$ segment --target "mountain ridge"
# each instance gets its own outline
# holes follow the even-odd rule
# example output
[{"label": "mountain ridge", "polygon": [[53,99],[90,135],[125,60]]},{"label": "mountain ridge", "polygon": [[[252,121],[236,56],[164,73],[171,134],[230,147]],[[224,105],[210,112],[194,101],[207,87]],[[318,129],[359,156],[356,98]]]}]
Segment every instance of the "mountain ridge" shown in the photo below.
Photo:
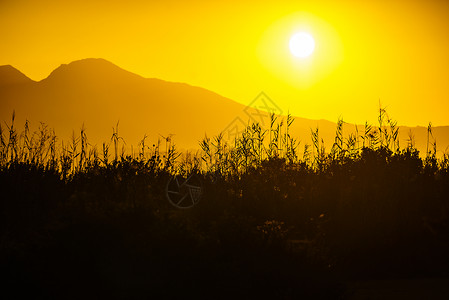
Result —
[{"label": "mountain ridge", "polygon": [[0,86],[5,86],[18,84],[35,82],[24,74],[22,72],[11,65],[3,65],[1,66],[0,67]]},{"label": "mountain ridge", "polygon": [[[136,145],[137,135],[134,131],[141,127],[140,137],[151,130],[156,131],[155,135],[161,134],[166,135],[175,131],[187,147],[196,146],[198,141],[208,130],[212,134],[217,133],[236,112],[243,110],[244,106],[206,89],[182,83],[176,83],[153,78],[145,78],[127,71],[103,59],[86,59],[59,66],[46,78],[33,84],[26,84],[17,89],[12,85],[0,88],[0,101],[2,108],[0,115],[2,120],[9,120],[11,113],[15,109],[17,122],[23,122],[27,119],[35,124],[44,121],[61,133],[64,139],[70,136],[73,128],[79,128],[84,122],[93,135],[92,140],[96,142],[108,134],[110,130],[119,120],[124,134]],[[211,114],[217,106],[224,112],[215,116]],[[189,133],[188,128],[195,134],[194,141]]]},{"label": "mountain ridge", "polygon": [[40,81],[38,82],[43,82],[60,79],[60,77],[69,77],[81,79],[84,75],[89,77],[94,76],[98,79],[102,72],[108,71],[110,75],[116,75],[120,73],[121,77],[128,76],[138,78],[143,78],[142,76],[133,73],[121,68],[114,64],[104,59],[100,58],[88,58],[74,61],[67,64],[62,64],[51,72],[48,76]]},{"label": "mountain ridge", "polygon": [[[112,132],[111,128],[119,121],[122,134],[132,144],[136,145],[144,135],[149,133],[152,140],[174,133],[175,142],[183,148],[198,148],[198,141],[206,135],[213,136],[228,128],[234,121],[239,119],[242,127],[250,115],[259,112],[209,90],[184,83],[167,81],[155,78],[146,78],[123,69],[104,59],[90,58],[63,64],[51,72],[49,76],[41,81],[35,82],[13,67],[4,66],[0,67],[0,119],[8,122],[14,109],[18,123],[23,124],[26,119],[36,125],[43,121],[56,130],[64,141],[69,139],[73,129],[79,128],[83,123],[87,128],[87,133],[91,135],[91,144],[100,144]],[[310,130],[318,127],[322,138],[326,141],[328,150],[333,142],[336,124],[328,120],[317,120],[295,117],[291,132],[300,138],[303,145],[310,142]],[[437,137],[437,142],[443,140],[442,146],[443,152],[449,144],[449,127],[434,127],[434,133]],[[415,128],[421,151],[424,147],[426,127]],[[406,140],[406,133],[411,127],[401,126],[401,140]],[[346,135],[355,130],[355,125],[345,124]],[[1,74],[11,74],[2,79]]]}]

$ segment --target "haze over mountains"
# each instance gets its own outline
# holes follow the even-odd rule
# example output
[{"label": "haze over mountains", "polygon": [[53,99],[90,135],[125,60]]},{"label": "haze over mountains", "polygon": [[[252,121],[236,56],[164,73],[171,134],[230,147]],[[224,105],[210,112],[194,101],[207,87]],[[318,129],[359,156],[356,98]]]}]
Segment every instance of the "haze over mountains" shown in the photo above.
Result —
[{"label": "haze over mountains", "polygon": [[206,131],[213,133],[219,132],[234,117],[236,112],[241,111],[244,106],[204,89],[180,83],[167,82],[157,79],[146,79],[124,70],[102,59],[87,59],[60,66],[45,79],[39,82],[18,78],[17,70],[5,66],[0,69],[1,78],[12,78],[1,86],[0,93],[2,110],[1,119],[10,121],[13,108],[15,110],[18,124],[23,124],[25,117],[33,124],[43,121],[55,130],[58,135],[65,138],[71,136],[72,129],[79,130],[83,123],[87,130],[89,140],[93,143],[100,143],[109,139],[113,128],[119,120],[119,133],[129,143],[136,145],[146,132],[151,138],[157,138],[158,134],[165,136],[169,134],[177,134],[173,138],[185,147],[194,147]]},{"label": "haze over mountains", "polygon": [[[22,131],[26,118],[30,121],[32,129],[36,130],[39,122],[45,122],[50,128],[54,128],[59,139],[67,140],[71,137],[73,129],[77,135],[82,125],[86,127],[89,143],[98,145],[109,141],[112,134],[112,129],[119,120],[119,135],[123,137],[127,144],[136,146],[146,133],[149,138],[148,143],[155,143],[159,137],[173,134],[174,143],[181,149],[198,148],[198,142],[206,133],[210,137],[223,131],[226,138],[232,138],[232,134],[247,124],[250,117],[268,127],[268,113],[262,113],[261,109],[269,107],[279,114],[283,111],[263,93],[247,107],[203,88],[151,78],[145,78],[122,69],[104,59],[85,59],[57,67],[46,79],[37,82],[33,81],[11,66],[0,66],[0,120],[10,125],[13,109],[16,115],[15,125]],[[317,121],[295,117],[291,133],[301,141],[301,145],[310,142],[310,129],[318,126],[322,137],[329,148],[333,141],[335,132],[335,123],[323,120]],[[417,147],[425,151],[427,136],[426,127],[400,127],[401,148],[405,146],[410,130],[414,133]],[[437,148],[443,152],[449,145],[449,126],[433,127],[433,134],[437,141]],[[346,134],[353,131],[355,127],[347,125],[344,129]]]}]

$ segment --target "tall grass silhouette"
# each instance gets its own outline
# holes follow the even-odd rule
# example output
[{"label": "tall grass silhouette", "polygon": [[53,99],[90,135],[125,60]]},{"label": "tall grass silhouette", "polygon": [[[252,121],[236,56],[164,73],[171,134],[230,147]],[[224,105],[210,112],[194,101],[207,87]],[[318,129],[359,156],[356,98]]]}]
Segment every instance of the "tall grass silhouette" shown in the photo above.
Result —
[{"label": "tall grass silhouette", "polygon": [[[284,118],[272,115],[267,129],[256,123],[250,124],[233,141],[226,141],[223,134],[199,141],[200,151],[180,153],[171,139],[158,139],[153,145],[146,137],[128,154],[117,123],[108,142],[102,143],[101,149],[89,144],[84,126],[67,142],[59,141],[54,131],[43,123],[31,134],[29,121],[20,132],[13,113],[10,123],[0,127],[0,183],[1,187],[0,248],[2,271],[9,279],[11,289],[32,284],[42,296],[79,296],[90,288],[97,297],[108,295],[134,297],[163,295],[176,297],[188,294],[204,297],[220,290],[220,297],[240,296],[332,298],[345,296],[343,278],[361,278],[447,275],[449,270],[449,155],[436,158],[436,142],[433,138],[431,124],[428,128],[428,147],[424,156],[420,156],[411,137],[405,148],[400,149],[397,123],[389,118],[385,109],[379,109],[378,125],[365,124],[363,131],[344,136],[344,120],[338,120],[333,144],[327,152],[318,128],[311,129],[311,145],[305,144],[303,153],[297,152],[301,139],[290,135],[294,119],[289,115]],[[177,210],[167,202],[164,189],[169,178],[175,174],[182,175],[195,174],[202,180],[204,187],[202,200],[191,210]]]}]

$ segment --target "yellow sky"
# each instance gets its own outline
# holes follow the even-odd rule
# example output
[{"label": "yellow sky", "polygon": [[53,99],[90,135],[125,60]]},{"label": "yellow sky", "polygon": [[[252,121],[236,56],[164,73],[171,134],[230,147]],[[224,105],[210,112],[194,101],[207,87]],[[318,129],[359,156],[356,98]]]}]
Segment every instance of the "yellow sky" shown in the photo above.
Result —
[{"label": "yellow sky", "polygon": [[[61,64],[88,57],[101,57],[142,76],[187,83],[206,88],[247,105],[260,91],[264,91],[284,110],[305,118],[336,120],[341,116],[345,121],[353,123],[375,122],[379,99],[393,118],[403,125],[426,125],[430,120],[435,125],[449,125],[449,5],[447,1],[243,1],[166,1],[160,2],[142,1],[89,1],[85,0],[47,1],[0,0],[0,65],[11,64],[35,80],[41,80]],[[310,32],[317,42],[314,54],[306,59],[296,59],[288,52],[288,40],[293,33],[301,30]]]}]

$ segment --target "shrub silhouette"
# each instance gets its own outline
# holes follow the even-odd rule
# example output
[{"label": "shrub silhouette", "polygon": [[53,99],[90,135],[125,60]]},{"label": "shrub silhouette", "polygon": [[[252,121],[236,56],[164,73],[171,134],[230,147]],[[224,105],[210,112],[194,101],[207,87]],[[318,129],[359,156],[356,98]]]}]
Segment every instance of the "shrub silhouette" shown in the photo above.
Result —
[{"label": "shrub silhouette", "polygon": [[[150,148],[143,138],[138,153],[126,154],[116,126],[111,141],[103,144],[102,153],[87,143],[87,135],[84,130],[68,144],[56,145],[56,135],[43,124],[35,134],[30,134],[28,122],[23,133],[18,133],[13,119],[6,131],[1,127],[0,160],[1,215],[0,248],[2,272],[8,277],[10,290],[30,283],[42,296],[77,297],[90,289],[94,296],[139,297],[147,295],[173,297],[187,294],[205,298],[210,292],[219,290],[221,297],[258,295],[262,297],[317,297],[334,298],[344,293],[339,277],[425,276],[447,274],[449,266],[447,254],[449,247],[449,156],[437,159],[431,151],[422,158],[410,143],[406,149],[398,149],[396,123],[388,120],[389,127],[384,126],[385,113],[381,111],[380,125],[377,129],[366,124],[363,136],[342,137],[343,121],[338,121],[334,146],[326,153],[316,129],[312,131],[313,145],[307,147],[301,159],[296,150],[298,142],[289,135],[290,117],[282,124],[272,115],[270,128],[264,131],[258,124],[251,124],[233,143],[226,143],[221,136],[201,141],[202,153],[181,155],[170,141],[162,149],[160,140]],[[203,182],[203,196],[198,205],[189,210],[176,210],[165,198],[165,185],[172,174],[186,175],[196,173]],[[301,244],[301,251],[293,251],[289,245],[295,242]],[[108,150],[113,143],[113,160]]]}]

